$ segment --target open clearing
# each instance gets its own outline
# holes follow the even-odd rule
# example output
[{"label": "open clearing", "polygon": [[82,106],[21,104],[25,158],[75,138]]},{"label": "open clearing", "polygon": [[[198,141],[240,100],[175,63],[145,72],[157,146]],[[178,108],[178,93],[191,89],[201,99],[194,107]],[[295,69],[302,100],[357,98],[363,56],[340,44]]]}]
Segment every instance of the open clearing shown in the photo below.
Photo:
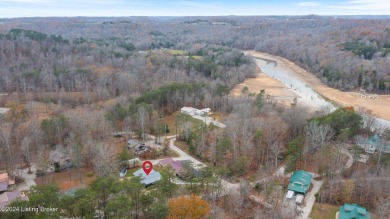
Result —
[{"label": "open clearing", "polygon": [[315,219],[334,219],[337,211],[339,210],[338,206],[337,206],[326,204],[315,203],[313,207],[312,211],[310,215],[310,218]]},{"label": "open clearing", "polygon": [[284,104],[290,104],[294,98],[298,98],[299,96],[286,87],[279,81],[268,76],[264,73],[257,66],[256,71],[256,78],[249,78],[245,80],[241,83],[236,85],[231,91],[230,94],[233,96],[240,96],[241,92],[244,87],[248,87],[248,91],[251,93],[258,93],[262,90],[265,90],[265,94],[269,95],[278,101]]},{"label": "open clearing", "polygon": [[65,191],[69,189],[74,188],[80,187],[88,185],[93,182],[96,178],[96,176],[92,174],[93,172],[92,168],[82,168],[81,171],[81,181],[80,179],[79,170],[76,168],[72,168],[70,169],[64,170],[60,172],[53,172],[49,173],[42,177],[36,177],[35,181],[37,185],[46,185],[52,183],[54,183],[58,185],[61,191]]},{"label": "open clearing", "polygon": [[367,99],[358,97],[358,92],[345,92],[329,87],[324,84],[313,74],[303,69],[287,59],[272,55],[264,53],[252,51],[245,51],[245,55],[250,55],[256,58],[273,60],[277,62],[279,68],[284,70],[293,75],[301,80],[306,82],[310,87],[323,96],[335,102],[340,105],[345,106],[352,106],[356,109],[363,109],[382,119],[386,120],[390,120],[390,100],[390,95],[379,95],[378,99]]}]

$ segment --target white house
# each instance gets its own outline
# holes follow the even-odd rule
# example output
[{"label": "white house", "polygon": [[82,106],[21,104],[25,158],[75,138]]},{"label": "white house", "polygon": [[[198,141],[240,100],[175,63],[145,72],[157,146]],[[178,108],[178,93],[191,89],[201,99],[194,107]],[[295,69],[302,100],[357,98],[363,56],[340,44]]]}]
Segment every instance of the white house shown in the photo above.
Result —
[{"label": "white house", "polygon": [[210,108],[198,109],[190,107],[184,107],[182,108],[181,109],[181,113],[186,114],[193,116],[196,115],[200,116],[207,115],[211,112],[211,109]]},{"label": "white house", "polygon": [[183,114],[187,114],[192,116],[195,115],[195,112],[197,109],[190,107],[185,107],[181,108],[181,113]]}]

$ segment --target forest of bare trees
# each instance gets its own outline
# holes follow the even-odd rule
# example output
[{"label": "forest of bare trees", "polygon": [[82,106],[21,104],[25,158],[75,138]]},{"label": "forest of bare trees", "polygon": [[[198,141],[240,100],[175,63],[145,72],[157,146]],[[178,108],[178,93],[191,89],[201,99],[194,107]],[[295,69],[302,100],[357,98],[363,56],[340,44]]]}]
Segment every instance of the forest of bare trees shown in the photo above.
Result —
[{"label": "forest of bare trees", "polygon": [[[324,82],[333,87],[343,90],[349,90],[360,87],[377,92],[388,92],[390,88],[389,68],[390,28],[386,19],[356,19],[310,16],[300,17],[191,17],[162,19],[142,17],[126,18],[33,18],[26,24],[23,18],[6,20],[0,27],[1,57],[8,57],[0,62],[1,66],[7,65],[6,74],[0,82],[6,87],[10,87],[15,74],[24,74],[31,77],[40,73],[46,76],[42,83],[46,83],[48,90],[68,89],[80,89],[91,78],[84,72],[91,68],[112,67],[111,72],[125,71],[135,73],[143,70],[139,64],[147,61],[142,57],[133,55],[131,51],[145,51],[151,49],[170,48],[187,50],[192,55],[200,55],[204,52],[201,48],[207,45],[219,45],[245,50],[254,49],[282,56],[298,64],[314,73]],[[32,34],[32,40],[21,36],[21,31],[17,28],[37,31],[48,35],[40,42],[41,34]],[[65,71],[78,76],[83,85],[64,81],[68,76],[63,75]],[[18,88],[26,90],[31,89],[29,82],[31,78],[20,78]],[[63,78],[58,86],[49,85],[59,75]],[[116,80],[121,79],[129,80],[135,76],[120,76],[114,74]],[[160,67],[160,75],[165,73],[168,69]],[[32,50],[29,55],[24,51],[27,47]],[[102,66],[92,66],[97,60]],[[157,69],[150,67],[149,72]],[[167,81],[173,78],[162,78]],[[101,83],[108,83],[102,79]]]},{"label": "forest of bare trees", "polygon": [[[390,175],[389,156],[375,153],[367,164],[357,164],[358,152],[353,137],[359,135],[372,136],[377,128],[369,117],[351,107],[339,108],[333,112],[321,111],[314,112],[297,104],[281,104],[271,98],[264,90],[253,93],[244,92],[238,97],[230,96],[230,90],[235,85],[256,74],[255,64],[242,50],[257,50],[285,57],[304,67],[330,86],[343,90],[349,90],[362,87],[371,92],[385,93],[390,91],[390,27],[385,19],[355,19],[309,16],[297,17],[212,17],[152,18],[140,17],[118,18],[60,18],[2,19],[0,25],[0,94],[0,107],[8,107],[10,111],[0,117],[0,168],[20,181],[18,171],[23,168],[49,169],[51,153],[59,151],[70,157],[80,181],[85,182],[84,168],[97,179],[88,187],[77,191],[76,196],[53,197],[49,194],[60,192],[57,186],[35,187],[30,193],[32,198],[28,204],[40,204],[35,198],[43,196],[64,209],[61,215],[71,218],[92,217],[96,210],[105,217],[162,218],[174,212],[167,204],[169,199],[181,195],[198,194],[211,206],[210,215],[216,218],[232,215],[236,217],[295,218],[283,211],[282,202],[287,181],[283,178],[260,183],[259,179],[274,173],[282,164],[288,173],[298,169],[308,169],[316,173],[325,181],[320,202],[337,205],[347,202],[357,202],[384,218],[390,215],[385,202],[390,198],[379,191],[389,188],[384,183]],[[151,134],[156,136],[155,144],[163,142],[169,128],[166,120],[170,115],[174,121],[178,143],[184,144],[189,155],[207,164],[212,169],[202,169],[203,177],[197,179],[188,175],[188,184],[178,186],[172,182],[173,173],[163,172],[163,182],[154,185],[159,189],[143,195],[141,186],[135,179],[118,183],[118,170],[124,161],[135,156],[127,154],[126,136],[122,142],[112,135],[118,132],[132,133],[144,143]],[[227,127],[222,129],[212,125],[195,126],[190,116],[176,114],[184,105],[200,108],[210,107]],[[346,159],[339,151],[350,148],[355,164],[349,169],[343,169]],[[268,209],[248,198],[254,192],[264,195],[264,201],[275,207]],[[223,190],[222,181],[239,184],[234,192],[222,197]],[[381,136],[387,139],[385,130]]]}]

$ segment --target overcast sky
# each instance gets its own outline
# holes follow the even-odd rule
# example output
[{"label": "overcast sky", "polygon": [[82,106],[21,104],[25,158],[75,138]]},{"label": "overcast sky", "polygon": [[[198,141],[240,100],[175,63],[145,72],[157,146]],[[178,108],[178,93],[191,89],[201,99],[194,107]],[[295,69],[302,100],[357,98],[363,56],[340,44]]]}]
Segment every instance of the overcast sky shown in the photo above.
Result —
[{"label": "overcast sky", "polygon": [[390,15],[390,0],[327,0],[309,1],[287,0],[0,0],[0,17],[5,18],[20,17],[71,16],[192,16],[227,15],[305,15],[309,14],[328,15]]}]

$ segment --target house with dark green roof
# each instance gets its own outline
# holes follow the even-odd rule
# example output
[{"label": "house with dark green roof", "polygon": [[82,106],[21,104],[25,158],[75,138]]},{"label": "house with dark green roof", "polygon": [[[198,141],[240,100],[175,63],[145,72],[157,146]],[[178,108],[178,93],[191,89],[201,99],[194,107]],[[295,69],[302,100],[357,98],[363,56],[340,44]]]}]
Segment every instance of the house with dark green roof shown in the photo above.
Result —
[{"label": "house with dark green roof", "polygon": [[302,194],[306,194],[310,186],[311,181],[312,177],[312,174],[302,170],[297,170],[299,171],[295,171],[290,178],[288,188],[288,190],[295,192],[293,193]]},{"label": "house with dark green roof", "polygon": [[338,219],[371,219],[371,216],[369,212],[364,208],[356,204],[345,204],[342,206],[340,206],[338,214]]}]

